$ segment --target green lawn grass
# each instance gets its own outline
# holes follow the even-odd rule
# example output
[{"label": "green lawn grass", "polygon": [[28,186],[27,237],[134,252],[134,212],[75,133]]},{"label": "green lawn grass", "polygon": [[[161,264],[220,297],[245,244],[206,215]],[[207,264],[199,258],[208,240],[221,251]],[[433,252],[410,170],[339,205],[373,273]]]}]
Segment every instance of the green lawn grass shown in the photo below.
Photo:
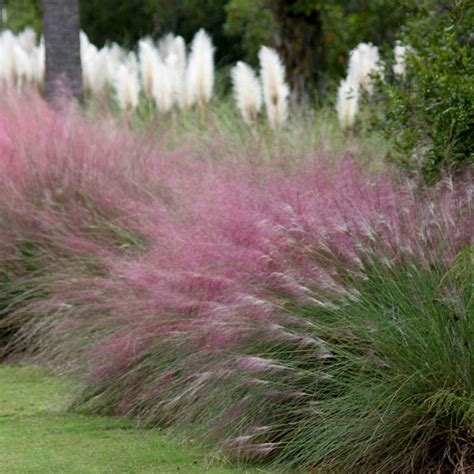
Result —
[{"label": "green lawn grass", "polygon": [[211,459],[207,459],[200,447],[181,442],[155,430],[137,429],[136,421],[119,418],[78,415],[65,412],[68,401],[77,387],[73,382],[52,376],[41,368],[0,366],[0,473],[65,473],[69,474],[88,473],[179,473],[187,474],[208,473],[256,473],[265,471],[220,467]]}]

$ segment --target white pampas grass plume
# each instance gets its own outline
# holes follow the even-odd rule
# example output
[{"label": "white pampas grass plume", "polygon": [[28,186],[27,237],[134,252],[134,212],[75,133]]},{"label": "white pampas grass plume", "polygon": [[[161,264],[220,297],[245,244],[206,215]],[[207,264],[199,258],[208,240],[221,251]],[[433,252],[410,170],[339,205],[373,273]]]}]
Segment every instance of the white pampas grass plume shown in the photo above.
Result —
[{"label": "white pampas grass plume", "polygon": [[19,33],[17,37],[18,43],[27,54],[31,54],[36,46],[36,39],[37,41],[36,32],[32,28],[26,27],[23,31]]},{"label": "white pampas grass plume", "polygon": [[177,68],[184,74],[186,67],[186,45],[184,40],[181,36],[177,36],[174,40],[173,46],[171,52],[172,54],[176,55],[177,59]]},{"label": "white pampas grass plume", "polygon": [[38,87],[42,87],[44,83],[45,75],[45,47],[43,37],[40,42],[39,46],[35,47],[30,57],[32,65],[34,81]]},{"label": "white pampas grass plume", "polygon": [[13,87],[16,83],[16,74],[13,50],[16,39],[12,33],[7,30],[0,34],[0,80],[8,87]]},{"label": "white pampas grass plume", "polygon": [[125,61],[127,54],[125,50],[119,45],[117,43],[113,43],[107,48],[108,50],[108,57],[110,58],[117,63]]},{"label": "white pampas grass plume", "polygon": [[93,70],[95,67],[96,59],[98,55],[98,51],[96,47],[90,43],[88,38],[85,32],[80,31],[80,50],[82,70],[82,74],[84,87],[86,91],[92,91],[94,79],[93,78],[94,75]]},{"label": "white pampas grass plume", "polygon": [[360,90],[359,82],[352,80],[354,79],[350,76],[341,81],[337,94],[337,101],[336,108],[341,128],[345,129],[350,127],[354,124],[358,109]]},{"label": "white pampas grass plume", "polygon": [[21,91],[25,86],[34,84],[34,73],[32,63],[28,54],[20,45],[18,42],[14,42],[12,46],[13,47],[12,52],[15,75],[16,80],[17,90]]},{"label": "white pampas grass plume", "polygon": [[[180,108],[184,108],[186,95],[185,86],[186,62],[186,46],[183,38],[180,36],[175,37],[171,32],[165,36],[159,41],[158,46],[159,55],[166,67],[166,72],[163,68],[163,64],[158,65],[158,69],[161,69],[159,79],[161,82],[161,75],[164,75],[165,84],[155,86],[164,89],[171,87],[171,105],[178,104]],[[159,105],[158,109],[163,112]],[[168,99],[165,103],[170,101]]]},{"label": "white pampas grass plume", "polygon": [[286,122],[288,114],[288,106],[289,88],[285,81],[285,69],[276,51],[270,48],[264,46],[259,50],[260,73],[263,89],[263,95],[268,118],[271,126],[274,129],[282,125]]},{"label": "white pampas grass plume", "polygon": [[126,57],[125,60],[125,64],[132,74],[139,75],[139,65],[136,54],[132,51],[130,51]]},{"label": "white pampas grass plume", "polygon": [[85,50],[81,50],[81,54],[82,74],[84,87],[86,91],[91,91],[93,86],[93,72],[92,74],[93,64],[95,63],[98,52],[92,48],[88,48]]},{"label": "white pampas grass plume", "polygon": [[112,84],[117,72],[120,65],[126,61],[127,54],[124,49],[117,44],[112,42],[112,45],[107,47],[107,46],[102,49],[106,51],[105,57],[107,75],[106,78],[108,84]]},{"label": "white pampas grass plume", "polygon": [[262,94],[260,82],[252,68],[246,63],[240,61],[231,69],[231,75],[233,86],[235,101],[244,121],[249,124],[255,121],[262,105]]},{"label": "white pampas grass plume", "polygon": [[174,101],[182,110],[186,105],[186,84],[185,80],[186,76],[186,47],[184,39],[180,36],[174,37],[174,40],[170,54],[166,59],[166,61],[171,70],[171,73],[173,77],[173,89]]},{"label": "white pampas grass plume", "polygon": [[80,46],[81,54],[86,50],[88,46],[92,45],[91,44],[87,35],[82,29],[80,32]]},{"label": "white pampas grass plume", "polygon": [[174,53],[174,49],[175,35],[172,33],[168,33],[158,41],[158,52],[161,58],[165,58],[169,56],[170,54]]},{"label": "white pampas grass plume", "polygon": [[202,105],[210,100],[212,96],[214,81],[214,50],[210,36],[201,28],[195,35],[191,45],[191,51],[186,72],[186,97],[188,106],[196,103]]},{"label": "white pampas grass plume", "polygon": [[[160,113],[167,113],[172,107],[174,102],[172,69],[165,63],[159,59],[158,60],[155,65],[155,75],[156,79],[153,84],[153,88],[152,92],[157,108]],[[173,54],[167,58],[169,61],[175,58]]]},{"label": "white pampas grass plume", "polygon": [[409,46],[405,46],[398,40],[394,48],[394,52],[395,62],[393,66],[393,71],[395,75],[400,76],[404,76],[406,71],[406,56],[413,50]]},{"label": "white pampas grass plume", "polygon": [[106,47],[98,51],[90,48],[86,54],[86,68],[88,80],[86,84],[93,95],[98,96],[105,94],[107,86],[111,81],[109,81],[108,66],[108,51]]},{"label": "white pampas grass plume", "polygon": [[157,70],[157,64],[160,59],[158,52],[150,38],[148,38],[139,41],[138,51],[139,62],[142,85],[145,94],[150,100],[153,96],[153,91],[154,83],[156,79],[155,75]]},{"label": "white pampas grass plume", "polygon": [[351,77],[352,81],[357,82],[361,88],[367,91],[370,96],[373,92],[373,80],[371,76],[375,74],[382,78],[383,78],[383,66],[380,60],[378,48],[370,43],[360,43],[355,49],[351,51],[350,56],[348,70],[348,77]]},{"label": "white pampas grass plume", "polygon": [[125,64],[121,64],[118,68],[116,77],[114,83],[117,101],[121,110],[130,111],[134,109],[138,105],[139,99],[140,85],[137,71],[132,68],[134,67],[129,67]]}]

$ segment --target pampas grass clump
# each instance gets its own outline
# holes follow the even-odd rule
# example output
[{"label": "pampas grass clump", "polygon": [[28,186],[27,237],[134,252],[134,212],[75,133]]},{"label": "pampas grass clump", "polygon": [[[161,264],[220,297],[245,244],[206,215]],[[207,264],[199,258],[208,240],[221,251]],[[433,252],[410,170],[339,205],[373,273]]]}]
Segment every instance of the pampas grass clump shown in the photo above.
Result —
[{"label": "pampas grass clump", "polygon": [[259,50],[260,73],[262,84],[264,101],[268,119],[270,124],[273,129],[277,129],[286,123],[288,115],[288,106],[289,88],[285,81],[285,69],[276,51],[270,48],[264,46]]},{"label": "pampas grass clump", "polygon": [[229,157],[218,161],[190,160],[187,154],[162,155],[157,145],[143,136],[133,137],[127,127],[89,123],[72,109],[53,111],[37,97],[26,101],[11,101],[0,108],[0,337],[3,355],[21,356],[80,375],[85,385],[77,403],[103,413],[138,417],[150,426],[177,426],[217,444],[231,459],[276,463],[292,468],[317,469],[327,472],[457,470],[469,465],[472,454],[472,367],[470,340],[472,329],[471,241],[473,233],[471,177],[444,180],[429,191],[382,169],[375,173],[347,158],[326,160],[318,156],[295,165],[289,173],[274,163],[258,165]]}]

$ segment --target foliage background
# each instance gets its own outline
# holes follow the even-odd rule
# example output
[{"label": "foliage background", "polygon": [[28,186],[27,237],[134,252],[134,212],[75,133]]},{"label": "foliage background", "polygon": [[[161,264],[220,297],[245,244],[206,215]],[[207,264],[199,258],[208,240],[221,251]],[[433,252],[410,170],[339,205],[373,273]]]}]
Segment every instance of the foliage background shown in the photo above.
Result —
[{"label": "foliage background", "polygon": [[417,3],[417,8],[401,30],[400,36],[404,43],[411,46],[413,53],[407,56],[408,67],[406,76],[381,85],[383,107],[385,112],[383,116],[383,127],[387,136],[392,138],[396,144],[390,156],[407,169],[417,172],[421,171],[427,181],[437,180],[443,170],[451,172],[474,164],[474,36],[472,28],[474,24],[474,7],[472,3],[462,0],[450,2],[434,2],[425,0]]},{"label": "foliage background", "polygon": [[[276,0],[80,0],[81,26],[94,44],[101,46],[108,41],[114,41],[132,48],[140,38],[147,35],[157,38],[169,32],[181,34],[188,42],[199,28],[204,28],[210,33],[216,46],[216,56],[219,64],[229,64],[242,58],[256,65],[258,47],[263,44],[275,46],[278,41],[280,27],[275,17],[275,8],[280,2]],[[361,41],[371,41],[379,45],[392,44],[400,27],[405,21],[411,7],[406,1],[398,2],[387,0],[332,0],[326,1],[295,0],[283,2],[289,16],[308,17],[316,10],[320,12],[322,20],[325,62],[316,67],[334,80],[344,73],[348,52]],[[17,32],[26,26],[33,26],[39,33],[41,29],[41,0],[6,0],[5,5],[9,16],[4,26]]]}]

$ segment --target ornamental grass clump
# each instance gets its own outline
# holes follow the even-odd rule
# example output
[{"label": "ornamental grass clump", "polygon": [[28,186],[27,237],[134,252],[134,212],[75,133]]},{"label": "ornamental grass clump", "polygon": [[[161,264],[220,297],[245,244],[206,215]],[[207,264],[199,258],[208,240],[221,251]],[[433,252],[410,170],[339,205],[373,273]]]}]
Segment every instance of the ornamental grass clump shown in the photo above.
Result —
[{"label": "ornamental grass clump", "polygon": [[[254,175],[249,182],[246,169],[234,168],[228,176],[211,174],[191,195],[202,197],[173,225],[172,238],[158,242],[141,261],[115,261],[113,286],[102,283],[110,294],[98,296],[101,308],[121,322],[86,358],[92,357],[84,399],[87,408],[139,417],[151,425],[184,427],[217,442],[232,457],[241,461],[266,461],[298,468],[344,471],[373,469],[406,472],[412,469],[462,469],[472,461],[472,357],[469,334],[472,329],[472,297],[468,270],[472,256],[467,249],[472,231],[472,207],[469,182],[459,183],[455,192],[448,181],[429,195],[392,183],[386,176],[373,176],[369,185],[366,174],[349,162],[331,169],[327,162],[292,177]],[[120,309],[113,302],[120,297]]]},{"label": "ornamental grass clump", "polygon": [[[317,469],[325,472],[470,472],[473,465],[473,404],[474,398],[472,345],[473,315],[472,274],[472,249],[465,249],[447,266],[441,264],[426,269],[406,260],[391,268],[376,259],[363,270],[363,279],[348,277],[356,297],[340,300],[337,306],[287,304],[277,332],[265,326],[256,331],[248,348],[248,354],[258,354],[280,367],[279,371],[261,370],[255,375],[255,385],[244,393],[235,380],[232,396],[246,407],[246,414],[237,418],[243,422],[236,436],[228,441],[228,449],[242,459],[252,459],[263,444],[269,450],[259,457],[294,468]],[[298,326],[294,316],[307,324]],[[267,428],[262,432],[255,432],[261,425]]]},{"label": "ornamental grass clump", "polygon": [[[109,125],[88,124],[75,110],[67,108],[59,114],[52,112],[42,100],[30,95],[24,102],[10,97],[4,98],[0,119],[0,168],[2,176],[0,187],[0,253],[2,272],[0,287],[0,333],[9,335],[0,352],[9,352],[11,346],[26,348],[15,336],[32,342],[35,331],[30,316],[38,322],[43,314],[33,307],[37,304],[45,304],[51,293],[46,290],[52,286],[61,287],[61,282],[87,275],[91,278],[104,272],[100,257],[116,252],[138,251],[145,241],[131,216],[135,214],[134,206],[142,207],[148,200],[145,189],[147,180],[138,177],[140,161],[151,154],[149,146],[139,142],[124,130],[119,130]],[[69,304],[59,295],[57,308],[67,308]],[[161,158],[155,152],[153,160],[156,164]],[[129,160],[135,160],[136,166],[132,169]],[[33,344],[28,343],[27,349],[34,349]]]},{"label": "ornamental grass clump", "polygon": [[420,472],[432,470],[467,472],[472,464],[473,359],[472,354],[472,176],[445,179],[429,190],[383,169],[372,171],[351,159],[314,157],[288,167],[275,162],[256,164],[225,155],[218,161],[179,154],[165,157],[147,135],[136,138],[125,128],[90,123],[73,112],[53,112],[39,100],[34,108],[21,103],[0,108],[0,170],[3,177],[0,205],[0,257],[6,264],[0,282],[1,323],[3,354],[35,358],[37,362],[73,372],[85,382],[75,408],[139,418],[143,424],[173,428],[216,444],[230,459],[327,472]]}]

